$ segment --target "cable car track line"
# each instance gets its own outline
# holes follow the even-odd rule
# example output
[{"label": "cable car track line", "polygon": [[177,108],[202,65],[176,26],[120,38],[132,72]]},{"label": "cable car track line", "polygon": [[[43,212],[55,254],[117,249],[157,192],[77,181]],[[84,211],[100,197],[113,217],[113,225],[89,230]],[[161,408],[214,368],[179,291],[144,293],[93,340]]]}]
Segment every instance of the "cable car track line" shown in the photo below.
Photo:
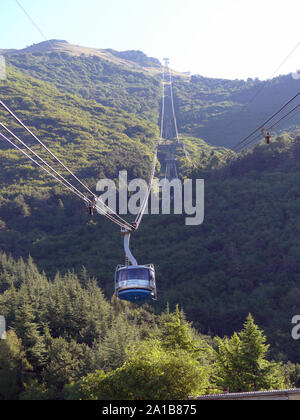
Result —
[{"label": "cable car track line", "polygon": [[[18,0],[16,0],[16,2],[19,7],[26,16],[44,39],[49,45],[52,51],[53,50],[55,49],[53,45],[49,39],[46,36],[41,29],[30,15],[20,3]],[[62,58],[64,62],[69,68],[71,72],[75,77],[76,80],[77,76],[70,65],[69,64],[67,60],[65,60]]]},{"label": "cable car track line", "polygon": [[[276,74],[280,69],[292,55],[298,48],[300,45],[300,40],[296,45],[291,51],[288,55],[278,67],[267,80],[264,81],[263,85],[254,95],[243,107],[243,111],[246,111],[249,107],[249,106],[262,92],[266,87],[269,80],[274,78]],[[231,122],[230,124],[226,125],[225,129],[229,128],[231,126]]]},{"label": "cable car track line", "polygon": [[0,126],[11,135],[14,139],[18,141],[29,151],[51,170],[67,184],[72,188],[79,194],[81,195],[83,199],[88,199],[84,195],[67,180],[60,174],[50,165],[33,150],[24,142],[11,131],[2,123],[0,123]]},{"label": "cable car track line", "polygon": [[[0,100],[0,104],[18,123],[20,125],[36,140],[37,140],[48,153],[66,170],[90,193],[93,197],[94,200],[98,197],[71,171],[44,143],[19,119],[4,102]],[[116,217],[116,218],[120,219],[117,223],[115,219],[113,221],[110,214],[109,219],[120,225],[124,226],[128,226],[129,229],[134,230],[134,228],[131,224],[127,222],[122,218],[113,210],[103,203],[104,208]],[[68,181],[65,180],[73,189],[77,191],[77,195],[80,194],[84,197],[84,201],[88,200],[89,204],[93,204],[93,201],[84,196],[81,192]],[[64,179],[62,175],[59,174],[60,177]],[[107,218],[107,213],[103,213]],[[16,139],[17,137],[10,132]],[[43,159],[39,157],[40,161]],[[19,141],[23,142],[18,138]],[[28,145],[24,147],[29,147]],[[33,154],[33,151],[31,150]],[[4,129],[4,124],[3,127]]]},{"label": "cable car track line", "polygon": [[[38,162],[38,161],[33,158],[15,143],[0,132],[0,137],[4,140],[10,144],[19,151],[36,165],[57,181],[63,186],[82,200],[87,204],[93,203],[91,201],[91,200],[86,197],[81,193],[76,191],[75,187],[68,185],[55,175],[52,173]],[[120,227],[127,227],[127,224],[125,225],[117,220],[116,220],[110,215],[105,212],[97,205],[94,207],[101,212],[104,216],[108,218],[112,221],[120,226]],[[30,148],[28,149],[34,153]],[[132,225],[128,225],[129,228]],[[36,156],[40,158],[38,155]]]},{"label": "cable car track line", "polygon": [[140,225],[145,212],[146,208],[150,195],[153,186],[153,182],[155,174],[155,171],[157,163],[157,145],[154,154],[152,169],[150,180],[145,198],[144,197],[143,203],[135,221],[135,230],[137,230],[138,229]]},{"label": "cable car track line", "polygon": [[[269,78],[269,80],[274,78],[274,77],[278,72],[281,68],[288,60],[298,48],[300,45],[300,40],[296,45],[291,51],[288,55],[278,67]],[[267,83],[267,81],[265,81],[265,82],[261,88],[253,97],[248,103],[248,105],[252,103],[261,93],[265,88]]]},{"label": "cable car track line", "polygon": [[66,188],[72,192],[73,193],[77,195],[80,199],[85,201],[87,202],[90,200],[87,198],[83,198],[81,194],[80,195],[73,189],[67,185],[53,174],[44,167],[37,161],[34,159],[29,155],[22,149],[12,141],[5,136],[0,132],[0,136],[6,141],[18,150],[34,163],[48,174],[53,178],[56,180]]},{"label": "cable car track line", "polygon": [[278,121],[272,125],[270,129],[272,130],[273,129],[284,119],[287,117],[294,111],[300,107],[300,104],[299,104],[291,110],[284,116]]},{"label": "cable car track line", "polygon": [[237,149],[245,142],[251,137],[258,131],[261,129],[276,116],[281,112],[300,95],[300,90],[298,93],[285,104],[275,113],[266,121],[262,124],[255,130],[231,149],[231,150],[235,151],[235,149]]},{"label": "cable car track line", "polygon": [[[87,204],[91,204],[93,202],[79,191],[70,183],[66,180],[62,182],[61,175],[56,172],[52,167],[45,162],[46,165],[58,175],[58,177],[43,166],[36,160],[11,140],[4,135],[0,132],[0,137],[11,145],[19,151],[36,165],[57,181],[63,186],[82,200]],[[117,220],[112,216],[107,213],[96,204],[95,208],[112,221],[120,226],[120,227],[133,228],[131,224],[125,224]],[[12,133],[8,130],[9,133],[19,141],[31,152],[40,160],[43,162],[43,159],[38,155],[29,147]],[[104,204],[103,202],[103,206],[107,206]],[[0,124],[2,126],[4,124]]]},{"label": "cable car track line", "polygon": [[[291,114],[296,110],[300,108],[300,104],[298,104],[286,114],[277,121],[271,126],[268,129],[267,127],[267,131],[272,131],[277,125]],[[255,141],[261,137],[261,135],[258,135],[258,136],[253,139],[252,139],[247,143],[244,145],[240,151],[244,148],[250,145],[250,144],[255,142]],[[297,111],[294,115],[298,113],[300,111]]]},{"label": "cable car track line", "polygon": [[17,5],[18,5],[23,12],[31,22],[33,25],[46,41],[51,45],[50,41],[48,41],[47,37],[45,35],[42,31],[34,21],[24,8],[20,3],[18,0],[16,0]]},{"label": "cable car track line", "polygon": [[66,170],[93,196],[95,196],[95,194],[77,177],[60,159],[42,142],[25,124],[12,112],[8,106],[4,104],[4,102],[0,100],[0,104],[26,131],[50,154],[62,167]]}]

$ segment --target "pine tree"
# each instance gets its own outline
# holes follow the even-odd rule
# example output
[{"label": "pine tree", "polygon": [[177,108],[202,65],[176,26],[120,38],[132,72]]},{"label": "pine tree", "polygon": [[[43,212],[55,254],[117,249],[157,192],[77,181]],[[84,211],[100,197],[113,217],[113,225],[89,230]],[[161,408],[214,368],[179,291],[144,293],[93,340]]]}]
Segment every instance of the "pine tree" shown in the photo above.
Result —
[{"label": "pine tree", "polygon": [[255,323],[253,318],[249,313],[243,329],[240,333],[236,333],[229,339],[217,339],[218,347],[216,354],[216,366],[217,372],[216,379],[217,385],[230,389],[231,392],[246,392],[264,390],[279,389],[284,387],[284,380],[280,372],[280,363],[269,362],[266,358],[269,349],[269,345],[265,344],[267,340],[264,334]]},{"label": "pine tree", "polygon": [[160,338],[162,345],[163,349],[170,351],[174,350],[179,349],[186,351],[195,356],[200,353],[201,349],[198,342],[194,339],[192,330],[191,326],[185,319],[184,313],[179,311],[178,305],[177,305],[174,313],[169,313],[169,307],[163,316],[163,323]]},{"label": "pine tree", "polygon": [[32,376],[32,368],[27,359],[21,341],[13,330],[8,331],[6,340],[0,340],[0,400],[17,400],[21,392],[25,389],[26,383],[30,383]]},{"label": "pine tree", "polygon": [[18,309],[15,318],[14,326],[18,334],[22,338],[22,342],[26,350],[26,354],[29,361],[34,368],[37,374],[39,373],[44,365],[46,360],[46,348],[43,336],[40,331],[39,325],[35,321],[35,317],[32,309],[29,303],[26,298],[23,303]]}]

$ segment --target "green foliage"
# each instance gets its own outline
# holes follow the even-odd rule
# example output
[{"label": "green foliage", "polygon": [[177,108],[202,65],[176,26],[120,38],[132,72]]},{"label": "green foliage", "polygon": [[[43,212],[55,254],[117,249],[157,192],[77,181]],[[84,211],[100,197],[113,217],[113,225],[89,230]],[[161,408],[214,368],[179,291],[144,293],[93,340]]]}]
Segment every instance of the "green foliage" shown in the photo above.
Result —
[{"label": "green foliage", "polygon": [[[3,399],[184,399],[190,396],[208,392],[216,386],[211,380],[215,374],[214,364],[216,356],[212,350],[213,343],[209,338],[199,334],[186,319],[185,314],[177,307],[173,313],[168,309],[160,315],[155,315],[150,307],[140,307],[115,300],[107,301],[93,279],[88,278],[86,270],[82,270],[80,277],[68,272],[63,278],[59,274],[50,282],[44,274],[39,272],[31,258],[25,263],[22,259],[14,261],[3,254],[1,258],[0,282],[4,290],[0,295],[0,311],[6,318],[9,330],[8,340],[0,342],[0,394]],[[238,350],[242,352],[242,357],[238,352],[234,378],[242,378],[240,370],[253,372],[253,363],[257,361],[255,389],[262,387],[271,388],[283,384],[276,377],[277,365],[269,362],[265,358],[268,347],[262,334],[249,317],[243,331],[233,337],[238,337]],[[219,354],[223,356],[227,344],[232,346],[231,342],[220,340]],[[288,384],[293,373],[291,369],[284,374]],[[253,375],[248,374],[246,381],[253,381]]]},{"label": "green foliage", "polygon": [[281,371],[286,383],[289,388],[300,388],[300,364],[294,364],[290,362],[286,363],[283,367],[282,365]]},{"label": "green foliage", "polygon": [[[89,278],[84,268],[79,277],[70,272],[62,277],[58,273],[52,282],[44,274],[39,272],[31,257],[26,263],[21,259],[17,262],[2,253],[1,258],[0,284],[2,291],[0,295],[0,313],[6,317],[8,328],[14,327],[14,331],[8,332],[8,339],[0,343],[0,382],[3,386],[3,399],[14,398],[62,399],[64,386],[100,368],[104,370],[115,369],[123,365],[128,356],[126,351],[128,347],[148,337],[158,329],[158,321],[153,313],[142,308],[134,308],[130,305],[123,306],[114,301],[108,303],[94,280]],[[5,394],[4,390],[8,383],[6,378],[10,370],[11,383],[9,394]],[[33,374],[27,379],[27,370]],[[13,385],[13,381],[18,382],[18,387]]]},{"label": "green foliage", "polygon": [[168,312],[162,315],[163,322],[161,326],[161,334],[160,338],[162,345],[161,343],[163,349],[170,352],[178,350],[182,350],[197,358],[202,351],[203,353],[206,349],[201,348],[201,345],[200,340],[193,336],[193,331],[190,324],[189,325],[185,319],[184,314],[179,312],[178,304],[174,313]]},{"label": "green foliage", "polygon": [[32,377],[32,368],[28,361],[20,339],[19,340],[14,331],[8,331],[6,340],[0,340],[0,400],[17,400],[20,394],[25,390],[26,384],[30,382]]},{"label": "green foliage", "polygon": [[266,343],[266,338],[261,330],[255,324],[251,315],[248,315],[244,328],[240,333],[236,333],[229,339],[217,339],[218,347],[216,354],[216,381],[217,385],[230,390],[230,392],[248,392],[262,390],[279,389],[284,387],[284,381],[280,371],[280,364],[269,362],[266,357],[269,347]]},{"label": "green foliage", "polygon": [[88,100],[95,100],[100,104],[106,107],[119,109],[134,114],[140,115],[156,124],[159,117],[160,82],[157,77],[153,77],[141,71],[131,70],[99,57],[95,56],[67,56],[61,53],[43,54],[33,54],[29,53],[23,54],[14,54],[6,56],[8,63],[19,69],[27,76],[31,76],[53,85],[62,91],[66,91]]},{"label": "green foliage", "polygon": [[[274,110],[278,109],[299,91],[299,81],[293,79],[291,75],[282,76],[266,81],[248,79],[247,81],[241,80],[233,80],[213,79],[195,75],[188,81],[184,81],[180,78],[175,78],[174,89],[175,104],[179,129],[181,133],[190,136],[204,139],[210,144],[216,146],[231,147],[237,144],[244,138],[273,114]],[[299,114],[294,118],[284,121],[280,128],[289,129],[299,128],[300,123]],[[257,97],[257,93],[263,89],[263,93]]]},{"label": "green foliage", "polygon": [[151,340],[152,341],[142,343],[131,350],[128,361],[120,368],[105,375],[103,372],[96,372],[81,380],[79,384],[74,384],[73,389],[79,390],[81,398],[86,399],[94,399],[99,400],[103,399],[140,400],[162,400],[187,399],[188,396],[195,395],[199,393],[208,386],[208,368],[203,366],[186,351],[177,349],[178,350],[168,351],[164,350],[158,342]]}]

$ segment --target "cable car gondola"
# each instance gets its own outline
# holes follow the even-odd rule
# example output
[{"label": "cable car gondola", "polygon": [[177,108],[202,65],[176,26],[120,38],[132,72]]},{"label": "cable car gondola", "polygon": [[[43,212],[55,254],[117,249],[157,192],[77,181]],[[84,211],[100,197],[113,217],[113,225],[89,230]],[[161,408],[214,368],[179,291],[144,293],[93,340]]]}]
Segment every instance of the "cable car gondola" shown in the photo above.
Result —
[{"label": "cable car gondola", "polygon": [[115,292],[118,298],[122,300],[127,300],[133,302],[139,301],[156,300],[157,296],[156,293],[155,272],[154,267],[151,263],[146,265],[138,265],[134,266],[130,265],[129,266],[119,265],[117,266],[115,274]]},{"label": "cable car gondola", "polygon": [[126,229],[122,229],[122,234],[124,238],[124,246],[126,257],[128,264],[124,265],[117,265],[115,273],[115,294],[119,299],[134,302],[143,302],[149,300],[157,300],[157,294],[155,276],[155,270],[153,264],[139,265],[129,249],[130,232]]}]

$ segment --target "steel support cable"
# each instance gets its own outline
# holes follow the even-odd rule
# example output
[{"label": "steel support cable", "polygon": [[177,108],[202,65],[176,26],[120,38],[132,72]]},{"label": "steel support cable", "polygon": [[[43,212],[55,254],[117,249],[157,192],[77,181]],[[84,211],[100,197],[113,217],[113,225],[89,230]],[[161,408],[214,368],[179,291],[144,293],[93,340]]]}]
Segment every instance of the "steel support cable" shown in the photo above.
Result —
[{"label": "steel support cable", "polygon": [[[38,141],[38,143],[42,145],[42,146],[56,161],[60,163],[63,168],[65,169],[80,183],[93,197],[95,199],[97,198],[95,194],[72,172],[44,143],[18,118],[3,101],[0,100],[0,105],[19,123],[34,139]],[[115,212],[103,203],[103,204],[106,208],[108,210],[118,218],[119,218],[122,224],[127,225],[131,228],[133,228],[131,224],[128,223]],[[90,203],[92,203],[92,200],[89,200]]]},{"label": "steel support cable", "polygon": [[[273,79],[273,78],[278,72],[281,68],[288,60],[294,53],[298,48],[300,45],[300,40],[296,45],[291,51],[288,55],[283,61],[269,78],[269,79]],[[254,101],[261,93],[265,88],[266,86],[267,81],[265,81],[265,82],[261,88],[253,97],[249,102],[248,105]]]},{"label": "steel support cable", "polygon": [[83,199],[88,199],[82,193],[67,180],[60,174],[50,165],[33,150],[24,142],[18,137],[2,123],[0,123],[0,126],[6,131],[16,140],[19,142],[29,151],[51,170],[67,184],[72,188],[80,195],[81,195]]},{"label": "steel support cable", "polygon": [[[19,7],[26,16],[37,30],[44,39],[49,45],[51,48],[51,50],[54,50],[53,44],[51,42],[46,36],[40,28],[29,14],[25,9],[20,3],[18,0],[16,0],[16,2]],[[77,76],[73,70],[71,66],[67,61],[67,60],[62,59],[67,65],[70,68],[71,72],[75,77],[76,80]]]},{"label": "steel support cable", "polygon": [[300,104],[299,104],[296,106],[286,114],[286,115],[281,118],[275,123],[271,126],[270,130],[272,130],[283,120],[287,117],[294,111],[300,107]]},{"label": "steel support cable", "polygon": [[266,121],[262,124],[255,130],[245,138],[232,148],[231,150],[236,151],[234,150],[238,148],[258,131],[262,128],[276,116],[291,103],[300,95],[300,92],[299,92],[285,104],[275,113]]},{"label": "steel support cable", "polygon": [[83,198],[83,196],[82,195],[77,193],[74,189],[67,185],[59,178],[55,175],[49,171],[37,161],[34,159],[21,148],[17,145],[11,140],[6,137],[5,135],[0,132],[0,136],[23,154],[29,159],[53,178],[56,180],[66,188],[75,194],[81,199],[87,202],[91,201],[87,198]]},{"label": "steel support cable", "polygon": [[[233,151],[239,153],[245,148],[248,146],[261,138],[261,134],[258,135],[243,145],[238,146],[240,147],[235,146],[236,150],[232,149],[231,149],[227,152],[228,156],[228,159],[226,159],[226,154],[225,156],[226,162],[230,162],[234,159],[234,155],[229,157],[229,153]],[[297,109],[299,108],[300,104],[299,104],[291,110],[272,126],[268,128],[267,127],[267,131],[270,131],[284,119]],[[299,113],[299,109],[294,115],[287,120],[289,120]],[[266,123],[261,126],[255,132],[264,127]],[[297,97],[300,93],[300,92],[295,96]],[[281,112],[281,111],[276,114],[276,115]],[[272,117],[269,121],[273,119]]]},{"label": "steel support cable", "polygon": [[161,143],[163,139],[164,120],[165,108],[165,67],[163,67],[162,96],[162,112],[161,123],[160,138],[156,145],[154,150],[154,154],[150,178],[146,194],[143,201],[139,212],[135,220],[135,228],[138,229],[139,225],[140,225],[146,209],[146,206],[148,202],[153,185],[153,181],[154,179],[157,162],[158,147]]},{"label": "steel support cable", "polygon": [[[291,114],[296,110],[300,108],[300,104],[299,104],[296,106],[286,114],[277,121],[271,126],[268,129],[267,127],[267,131],[272,131],[277,125]],[[242,147],[241,151],[246,147],[253,143],[258,139],[261,138],[261,134],[252,139]],[[296,112],[296,113],[297,114],[299,111]]]},{"label": "steel support cable", "polygon": [[18,0],[16,0],[16,2],[20,8],[27,17],[30,20],[33,25],[38,31],[46,41],[50,43],[45,35],[42,31],[37,25],[31,17],[20,3]]},{"label": "steel support cable", "polygon": [[161,121],[160,138],[160,143],[162,142],[163,138],[164,123],[165,105],[165,67],[163,67],[163,72],[162,89],[162,110]]},{"label": "steel support cable", "polygon": [[[246,104],[244,104],[243,108],[245,108],[245,112],[249,107],[249,106],[262,92],[266,87],[268,80],[272,79],[281,68],[288,60],[299,47],[300,45],[300,40],[296,45],[291,51],[288,55],[278,67],[267,80],[264,81],[263,85]],[[226,125],[225,129],[227,129],[230,125],[231,127],[231,122],[230,124]]]},{"label": "steel support cable", "polygon": [[[173,82],[170,68],[168,68],[169,70],[170,87],[171,99],[172,109],[174,121],[175,128],[177,140],[178,143],[180,143],[179,134],[178,129],[176,116],[174,102],[173,87],[172,89]],[[192,164],[192,161],[186,148],[183,142],[183,149],[186,157]],[[194,163],[193,166],[195,167]]]},{"label": "steel support cable", "polygon": [[[72,186],[69,185],[63,181],[58,177],[43,166],[36,160],[11,140],[9,139],[0,132],[0,137],[10,144],[19,151],[36,165],[57,181],[63,186],[82,200],[88,205],[92,203],[90,199],[86,197]],[[115,219],[96,204],[95,208],[101,212],[104,216],[108,218],[115,223],[122,227],[128,227],[132,228],[132,225],[126,225]],[[35,154],[30,148],[28,149]],[[40,157],[37,155],[38,159]],[[104,207],[106,205],[103,203]]]},{"label": "steel support cable", "polygon": [[172,79],[171,70],[172,69],[168,68],[169,72],[170,88],[171,103],[173,116],[175,129],[177,140],[178,144],[180,142],[179,139],[179,135],[178,130],[176,117],[174,103],[173,91],[172,82],[173,84]]},{"label": "steel support cable", "polygon": [[[114,223],[118,225],[122,228],[124,228],[127,230],[133,231],[135,230],[134,226],[124,221],[126,223],[123,223],[120,221],[116,219],[106,211],[101,208],[98,204],[95,204],[95,209],[101,212],[101,214],[102,214]],[[100,203],[105,207],[106,206],[104,203]]]},{"label": "steel support cable", "polygon": [[[136,228],[138,228],[144,215],[146,208],[150,195],[152,189],[155,172],[157,161],[157,156],[158,144],[155,149],[150,180],[146,194],[142,204],[141,209],[135,221]],[[167,67],[169,73],[170,89],[170,94],[172,107],[172,111],[173,115],[176,134],[177,140],[179,144],[179,135],[177,125],[172,88],[172,79],[171,72],[169,67]],[[161,138],[159,144],[161,143],[163,132],[163,128],[164,114],[162,115],[161,132]],[[163,87],[163,94],[162,103],[163,101],[162,109],[164,112],[165,92]],[[184,150],[187,158],[190,159],[186,150],[184,146]],[[163,72],[163,85],[165,80]]]},{"label": "steel support cable", "polygon": [[75,178],[91,195],[95,196],[95,195],[78,177],[60,160],[43,142],[25,125],[13,112],[4,102],[0,100],[0,104],[26,131],[50,154],[57,162]]},{"label": "steel support cable", "polygon": [[[16,0],[16,3],[38,31],[45,40],[50,46],[52,48],[54,47],[53,46],[46,36],[29,14],[20,3],[18,0]],[[135,228],[130,224],[128,223],[115,212],[103,203],[103,206],[122,221],[122,224],[118,223],[121,227],[126,226],[133,230]],[[87,186],[80,181],[66,166],[65,168],[70,174],[74,176],[76,180],[82,184],[93,196],[95,198],[96,196],[89,190]],[[76,78],[77,77],[73,70],[67,61],[65,61],[73,74]],[[26,128],[28,127],[23,126],[26,130],[27,131],[35,138],[34,134],[30,132],[30,130]],[[63,163],[59,161],[59,159],[55,157],[56,161],[57,159],[64,167]],[[0,104],[3,106],[4,105],[0,100]],[[115,220],[110,219],[116,223],[117,223],[116,220]],[[108,214],[102,211],[106,216]],[[91,199],[89,202],[92,203]]]},{"label": "steel support cable", "polygon": [[288,121],[294,118],[295,116],[296,118],[296,114],[297,116],[300,112],[300,110],[296,111],[298,112],[294,112],[296,113],[286,120]]},{"label": "steel support cable", "polygon": [[150,195],[152,189],[155,172],[157,161],[157,145],[155,151],[153,161],[151,174],[150,179],[148,186],[148,188],[140,210],[135,221],[136,230],[138,228],[141,222],[145,212],[146,208]]},{"label": "steel support cable", "polygon": [[[92,204],[93,202],[83,194],[67,180],[53,168],[45,161],[24,142],[6,127],[4,124],[0,123],[0,126],[8,132],[14,139],[18,141],[29,151],[51,170],[56,174],[55,179],[58,180],[57,176],[58,177],[62,180],[61,184],[73,192],[80,198],[84,201],[89,204]],[[118,220],[117,222],[111,215],[107,214],[104,210],[100,209],[98,205],[94,206],[99,210],[101,210],[102,214],[103,214],[111,220],[120,225],[121,225]],[[106,206],[103,202],[103,206],[106,207]],[[51,175],[49,171],[46,172]],[[29,157],[28,153],[26,156]],[[36,163],[35,159],[33,162]],[[68,183],[69,187],[66,185]],[[42,167],[41,165],[38,166]],[[123,223],[122,226],[124,225]]]}]

